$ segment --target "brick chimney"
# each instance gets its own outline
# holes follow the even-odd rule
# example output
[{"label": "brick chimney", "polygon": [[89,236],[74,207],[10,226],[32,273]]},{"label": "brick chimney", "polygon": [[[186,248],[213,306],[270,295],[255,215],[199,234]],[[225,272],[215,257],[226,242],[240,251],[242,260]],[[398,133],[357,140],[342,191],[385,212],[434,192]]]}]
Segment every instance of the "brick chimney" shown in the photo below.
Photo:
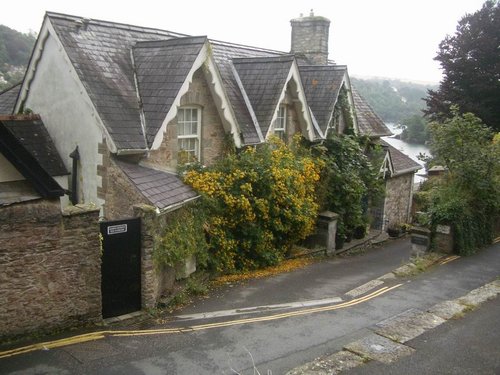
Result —
[{"label": "brick chimney", "polygon": [[309,17],[303,17],[302,15],[298,18],[291,20],[292,33],[291,38],[291,53],[304,58],[312,65],[326,65],[328,61],[328,41],[330,20],[324,17],[319,16],[315,16],[312,9]]}]

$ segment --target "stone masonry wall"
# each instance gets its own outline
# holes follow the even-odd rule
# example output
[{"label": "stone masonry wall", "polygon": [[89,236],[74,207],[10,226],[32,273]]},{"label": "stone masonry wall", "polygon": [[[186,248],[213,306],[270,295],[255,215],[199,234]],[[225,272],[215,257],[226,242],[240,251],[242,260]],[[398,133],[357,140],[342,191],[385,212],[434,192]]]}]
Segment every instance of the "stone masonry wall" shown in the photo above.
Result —
[{"label": "stone masonry wall", "polygon": [[412,191],[413,181],[413,174],[410,173],[387,179],[386,182],[386,192],[385,207],[384,211],[385,221],[389,227],[393,225],[403,224],[408,222],[411,208]]},{"label": "stone masonry wall", "polygon": [[106,176],[103,180],[106,180],[105,202],[103,211],[104,219],[107,220],[117,220],[134,217],[133,204],[147,204],[148,202],[146,198],[141,194],[121,169],[115,164],[113,160],[109,160],[106,169]]},{"label": "stone masonry wall", "polygon": [[18,204],[0,208],[0,339],[35,332],[47,332],[52,330],[71,327],[102,320],[101,311],[101,263],[99,233],[99,210],[93,207],[81,206],[70,207],[61,215],[59,200],[51,201],[41,200],[22,204]]},{"label": "stone masonry wall", "polygon": [[142,308],[152,308],[156,306],[161,296],[167,294],[173,288],[175,281],[175,270],[171,267],[157,267],[153,262],[153,252],[156,243],[171,221],[176,219],[176,215],[182,208],[176,211],[172,212],[157,214],[153,206],[143,205],[135,205],[134,210],[135,216],[141,218],[141,296],[141,302]]},{"label": "stone masonry wall", "polygon": [[309,63],[317,65],[326,65],[328,61],[328,47],[329,29],[330,21],[323,17],[315,16],[311,14],[309,17],[303,17],[291,20],[292,31],[291,44],[291,53],[306,57],[309,61]]},{"label": "stone masonry wall", "polygon": [[[181,99],[180,106],[198,106],[202,109],[201,126],[201,163],[208,165],[212,164],[214,160],[221,156],[224,152],[226,135],[216,105],[212,96],[202,69],[199,69],[194,75],[188,91]],[[174,171],[177,165],[177,124],[175,118],[167,126],[167,130],[164,136],[163,141],[159,149],[151,152],[147,161],[150,164],[159,166],[161,168],[168,168]]]}]

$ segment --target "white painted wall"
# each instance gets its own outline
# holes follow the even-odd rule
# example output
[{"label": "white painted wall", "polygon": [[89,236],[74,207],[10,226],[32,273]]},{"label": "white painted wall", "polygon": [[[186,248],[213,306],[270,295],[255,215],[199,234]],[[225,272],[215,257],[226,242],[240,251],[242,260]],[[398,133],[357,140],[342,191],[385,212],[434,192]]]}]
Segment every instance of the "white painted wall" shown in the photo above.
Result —
[{"label": "white painted wall", "polygon": [[72,160],[68,155],[78,146],[81,159],[79,165],[79,201],[86,203],[94,203],[101,207],[104,202],[97,197],[97,187],[101,185],[101,177],[97,176],[97,165],[102,163],[102,156],[98,154],[98,144],[104,137],[102,126],[93,106],[74,69],[53,31],[49,29],[49,35],[46,41],[41,58],[36,67],[36,73],[30,85],[25,107],[40,115],[48,131],[68,170],[72,170]]},{"label": "white painted wall", "polygon": [[3,154],[0,153],[0,183],[2,182],[6,182],[23,180],[25,179],[19,171],[5,158]]}]

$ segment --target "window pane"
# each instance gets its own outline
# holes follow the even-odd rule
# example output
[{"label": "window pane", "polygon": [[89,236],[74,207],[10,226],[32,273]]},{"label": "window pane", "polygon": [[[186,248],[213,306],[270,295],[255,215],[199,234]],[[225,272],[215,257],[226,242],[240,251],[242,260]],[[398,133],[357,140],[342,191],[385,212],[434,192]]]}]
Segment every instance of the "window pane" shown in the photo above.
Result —
[{"label": "window pane", "polygon": [[198,113],[200,110],[196,108],[184,108],[179,110],[177,122],[178,146],[178,163],[188,163],[196,161],[198,158],[199,139],[198,141],[199,122],[202,115]]}]

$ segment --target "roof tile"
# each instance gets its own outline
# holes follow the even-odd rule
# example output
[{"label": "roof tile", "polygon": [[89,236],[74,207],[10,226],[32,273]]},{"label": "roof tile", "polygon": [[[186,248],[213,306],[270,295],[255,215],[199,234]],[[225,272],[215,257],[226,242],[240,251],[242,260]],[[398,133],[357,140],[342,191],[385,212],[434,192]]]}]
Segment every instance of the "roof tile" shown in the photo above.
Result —
[{"label": "roof tile", "polygon": [[136,164],[128,163],[120,160],[116,160],[116,164],[120,167],[130,180],[144,197],[150,201],[156,207],[162,209],[174,205],[182,203],[187,200],[198,196],[196,192],[190,187],[182,182],[178,176],[174,174],[156,170]]}]

